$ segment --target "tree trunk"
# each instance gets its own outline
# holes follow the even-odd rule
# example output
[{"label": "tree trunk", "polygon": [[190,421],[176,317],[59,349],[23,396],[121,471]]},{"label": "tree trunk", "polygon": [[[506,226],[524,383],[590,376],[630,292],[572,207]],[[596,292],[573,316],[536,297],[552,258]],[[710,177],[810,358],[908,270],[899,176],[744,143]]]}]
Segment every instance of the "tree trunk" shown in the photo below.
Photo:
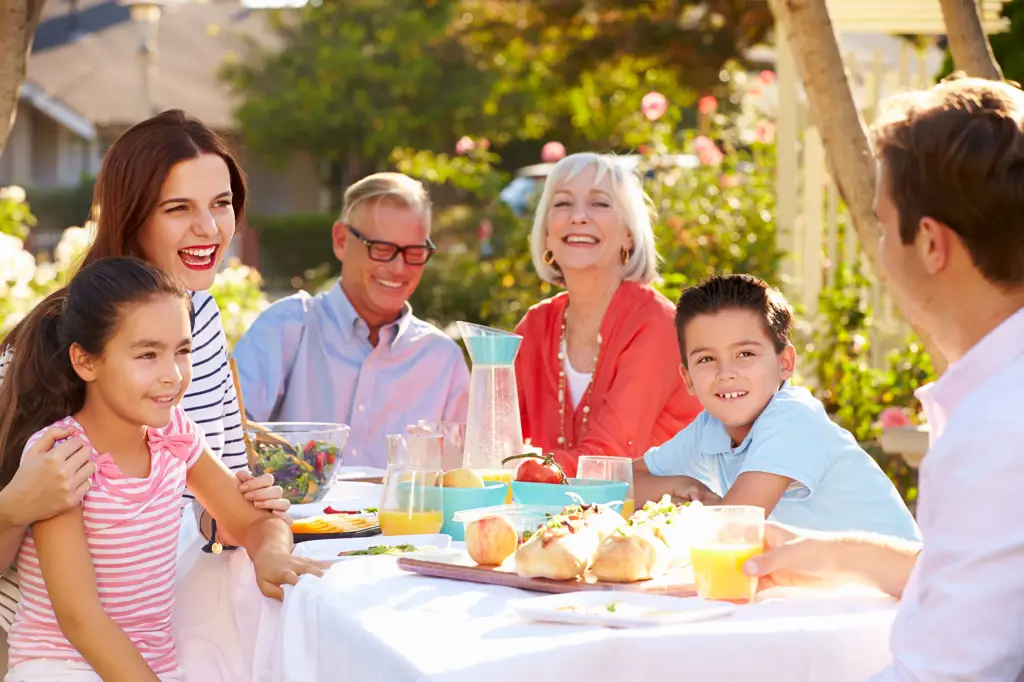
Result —
[{"label": "tree trunk", "polygon": [[30,53],[35,31],[40,19],[45,0],[0,0],[0,155],[4,151],[7,140],[14,123],[21,85],[25,79],[28,57]]},{"label": "tree trunk", "polygon": [[981,22],[980,10],[977,0],[940,0],[945,25],[947,29],[948,46],[956,69],[976,77],[999,81],[1003,80],[1002,72],[995,58]]},{"label": "tree trunk", "polygon": [[[773,5],[776,17],[784,29],[792,50],[794,61],[808,100],[810,110],[822,138],[832,176],[836,180],[839,192],[847,206],[861,245],[875,273],[887,291],[892,291],[892,283],[879,261],[878,240],[873,206],[874,201],[876,166],[865,124],[856,105],[827,8],[825,0],[777,0]],[[913,328],[930,354],[936,372],[940,374],[945,370],[946,360],[923,329]]]}]

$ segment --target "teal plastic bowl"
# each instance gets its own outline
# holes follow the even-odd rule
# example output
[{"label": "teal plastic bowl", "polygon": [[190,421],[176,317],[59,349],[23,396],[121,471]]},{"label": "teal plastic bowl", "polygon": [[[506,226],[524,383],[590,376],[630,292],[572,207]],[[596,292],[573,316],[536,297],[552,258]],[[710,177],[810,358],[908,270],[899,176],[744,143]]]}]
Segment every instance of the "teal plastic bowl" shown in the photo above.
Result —
[{"label": "teal plastic bowl", "polygon": [[456,512],[500,505],[504,503],[506,498],[508,486],[505,482],[485,482],[485,488],[443,488],[444,522],[440,533],[448,535],[455,541],[463,541],[465,527],[463,523],[454,521],[454,516]]},{"label": "teal plastic bowl", "polygon": [[529,505],[540,505],[563,506],[578,503],[569,493],[580,496],[583,504],[608,504],[614,502],[623,502],[628,492],[627,482],[570,478],[568,484],[553,484],[512,481],[513,500],[517,503]]}]

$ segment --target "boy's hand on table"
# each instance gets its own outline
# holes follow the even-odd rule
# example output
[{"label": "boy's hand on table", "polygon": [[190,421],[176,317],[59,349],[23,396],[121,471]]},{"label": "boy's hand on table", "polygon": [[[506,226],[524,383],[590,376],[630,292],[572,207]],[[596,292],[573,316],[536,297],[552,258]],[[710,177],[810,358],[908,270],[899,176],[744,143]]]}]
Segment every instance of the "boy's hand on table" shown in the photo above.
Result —
[{"label": "boy's hand on table", "polygon": [[722,498],[701,482],[696,479],[685,476],[681,476],[679,481],[674,485],[670,494],[673,503],[680,504],[697,501],[705,505],[712,505],[721,504]]}]

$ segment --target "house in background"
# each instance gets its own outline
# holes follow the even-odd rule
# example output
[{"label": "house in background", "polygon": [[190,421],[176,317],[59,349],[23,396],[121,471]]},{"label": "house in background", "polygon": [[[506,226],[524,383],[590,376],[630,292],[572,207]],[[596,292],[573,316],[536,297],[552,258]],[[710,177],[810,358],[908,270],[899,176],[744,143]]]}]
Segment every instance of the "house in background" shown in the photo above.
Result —
[{"label": "house in background", "polygon": [[[168,3],[156,27],[157,47],[147,96],[138,25],[132,19],[129,8],[114,0],[48,0],[36,34],[14,126],[6,148],[0,158],[0,185],[18,184],[31,191],[75,187],[99,170],[104,151],[120,133],[152,113],[173,108],[184,109],[228,137],[247,176],[250,189],[248,207],[249,215],[273,215],[315,212],[326,208],[327,197],[321,188],[315,160],[303,155],[295,154],[282,170],[265,167],[241,145],[232,111],[236,103],[228,89],[217,79],[217,71],[226,59],[240,56],[243,35],[266,43],[274,40],[261,11],[246,9],[236,3]],[[34,249],[51,249],[66,225],[39,205],[40,223],[33,231]],[[254,265],[255,244],[235,244]],[[87,217],[63,219],[79,223]]]}]

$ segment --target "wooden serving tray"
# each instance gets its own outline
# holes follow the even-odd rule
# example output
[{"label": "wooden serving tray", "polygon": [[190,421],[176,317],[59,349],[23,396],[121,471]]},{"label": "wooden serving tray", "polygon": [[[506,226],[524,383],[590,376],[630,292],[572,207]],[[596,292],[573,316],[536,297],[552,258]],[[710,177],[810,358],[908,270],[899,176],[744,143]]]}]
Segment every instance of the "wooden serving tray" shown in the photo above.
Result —
[{"label": "wooden serving tray", "polygon": [[689,566],[658,579],[631,583],[601,582],[589,574],[580,579],[563,581],[544,578],[529,578],[518,575],[511,560],[498,567],[476,565],[467,554],[434,560],[400,557],[396,564],[403,570],[425,576],[485,584],[511,587],[543,593],[564,593],[580,591],[607,590],[628,591],[679,597],[688,597],[697,595]]}]

